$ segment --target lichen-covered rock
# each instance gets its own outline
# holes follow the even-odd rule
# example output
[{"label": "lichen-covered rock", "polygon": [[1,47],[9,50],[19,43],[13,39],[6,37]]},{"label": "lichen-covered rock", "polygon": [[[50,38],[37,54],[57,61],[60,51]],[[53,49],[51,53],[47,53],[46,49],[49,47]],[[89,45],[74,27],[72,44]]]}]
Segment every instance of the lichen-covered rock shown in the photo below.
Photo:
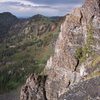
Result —
[{"label": "lichen-covered rock", "polygon": [[[93,58],[92,52],[95,52],[95,55],[99,53],[100,51],[100,40],[99,42],[100,34],[100,1],[98,0],[89,0],[85,2],[85,3],[82,7],[78,8],[75,8],[71,14],[66,15],[66,18],[64,22],[61,26],[61,31],[59,35],[58,39],[56,43],[55,52],[54,56],[49,59],[48,61],[45,69],[50,70],[48,73],[48,77],[46,81],[46,95],[48,99],[49,100],[57,100],[58,97],[62,94],[67,91],[67,87],[70,85],[68,84],[72,85],[80,81],[82,77],[87,76],[88,74],[88,72],[89,58],[90,60],[90,62]],[[88,48],[88,50],[84,56],[83,54],[83,59],[82,57],[84,63],[80,65],[77,65],[80,63],[80,59],[75,58],[77,47],[79,47],[83,49],[84,51],[81,52],[85,52],[84,48]],[[77,69],[77,66],[81,66],[79,67]],[[85,62],[85,60],[88,61],[88,62]],[[57,73],[56,75],[54,74]],[[98,36],[98,40],[97,38]],[[66,80],[68,81],[65,81]]]}]

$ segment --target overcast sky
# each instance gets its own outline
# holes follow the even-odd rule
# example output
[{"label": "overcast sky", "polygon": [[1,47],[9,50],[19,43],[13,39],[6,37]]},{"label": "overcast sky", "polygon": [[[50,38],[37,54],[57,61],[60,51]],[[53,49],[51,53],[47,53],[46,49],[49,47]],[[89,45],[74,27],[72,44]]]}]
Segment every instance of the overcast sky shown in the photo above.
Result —
[{"label": "overcast sky", "polygon": [[62,16],[66,14],[70,11],[72,10],[72,8],[81,6],[84,0],[0,0],[0,13],[3,12],[10,12],[18,17],[28,17],[32,16],[36,14],[41,14],[47,16]]}]

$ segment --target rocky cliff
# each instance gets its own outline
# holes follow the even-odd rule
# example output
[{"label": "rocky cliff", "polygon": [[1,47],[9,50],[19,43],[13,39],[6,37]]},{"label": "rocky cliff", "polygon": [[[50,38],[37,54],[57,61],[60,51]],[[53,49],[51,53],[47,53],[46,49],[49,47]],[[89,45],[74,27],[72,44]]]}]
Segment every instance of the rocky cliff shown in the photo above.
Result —
[{"label": "rocky cliff", "polygon": [[[81,82],[85,82],[89,87],[89,83],[85,80],[90,80],[100,76],[100,1],[98,0],[87,0],[82,7],[73,9],[72,13],[66,15],[65,21],[62,23],[61,27],[61,31],[57,40],[55,47],[55,52],[53,56],[51,56],[49,60],[48,60],[44,70],[44,74],[42,74],[43,79],[42,77],[41,80],[45,83],[38,82],[37,84],[38,78],[39,76],[34,75],[30,77],[29,78],[26,83],[25,86],[22,87],[21,93],[20,100],[58,100],[59,97],[60,99],[60,100],[72,100],[75,98],[74,97],[70,99],[66,98],[67,96],[65,98],[61,99],[60,97],[65,93],[71,90],[68,90],[76,85],[77,85]],[[97,91],[95,97],[98,97],[98,99],[100,95],[98,95],[99,91]],[[87,97],[90,96],[91,92],[94,92],[92,91],[88,93]],[[100,88],[98,84],[97,86],[99,88]],[[74,99],[77,100],[81,100],[79,99]],[[41,85],[38,84],[42,84],[42,88]],[[81,87],[80,90],[81,91],[82,91]],[[39,90],[44,89],[41,91]],[[84,84],[83,87],[84,89]],[[45,75],[45,79],[44,77]],[[42,97],[41,95],[42,93]]]}]

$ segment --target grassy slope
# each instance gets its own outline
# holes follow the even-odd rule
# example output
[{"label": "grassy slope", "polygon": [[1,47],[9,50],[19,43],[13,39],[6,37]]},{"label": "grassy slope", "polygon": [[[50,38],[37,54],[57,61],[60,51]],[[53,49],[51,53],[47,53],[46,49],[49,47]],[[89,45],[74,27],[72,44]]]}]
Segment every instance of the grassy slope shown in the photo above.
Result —
[{"label": "grassy slope", "polygon": [[[35,72],[36,73],[40,73],[43,69],[45,65],[47,60],[53,53],[53,49],[54,45],[53,44],[55,41],[58,35],[59,31],[59,24],[58,22],[58,27],[56,28],[52,31],[47,31],[40,36],[36,36],[36,33],[32,32],[33,38],[29,39],[28,40],[23,42],[23,41],[25,37],[21,37],[21,34],[18,38],[18,35],[20,32],[17,34],[12,35],[10,36],[0,43],[0,92],[3,92],[11,90],[15,88],[16,88],[22,84],[30,74]],[[57,21],[54,19],[43,19],[45,20],[37,21],[33,20],[35,24],[39,23],[40,24],[49,23],[51,25],[55,23]],[[20,39],[22,40],[18,41],[20,37]],[[13,39],[11,38],[16,37]],[[25,35],[24,33],[23,35]]]}]

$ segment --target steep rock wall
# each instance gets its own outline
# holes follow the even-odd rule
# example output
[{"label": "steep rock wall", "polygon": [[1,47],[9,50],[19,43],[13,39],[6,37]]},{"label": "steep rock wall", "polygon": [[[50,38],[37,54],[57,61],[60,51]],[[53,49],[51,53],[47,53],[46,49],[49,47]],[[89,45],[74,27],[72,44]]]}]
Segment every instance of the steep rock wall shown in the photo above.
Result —
[{"label": "steep rock wall", "polygon": [[[82,7],[73,9],[72,13],[71,13],[67,15],[66,16],[64,23],[61,26],[61,31],[59,35],[58,39],[55,46],[55,52],[54,56],[50,57],[44,70],[44,72],[48,72],[46,74],[47,76],[45,84],[45,91],[46,99],[49,100],[56,100],[63,94],[68,90],[68,87],[78,83],[85,77],[90,75],[93,71],[98,72],[100,71],[100,68],[96,68],[96,67],[91,68],[91,63],[94,58],[100,55],[100,1],[98,0],[87,0]],[[32,99],[28,99],[28,98],[24,100],[34,100]],[[24,93],[23,93],[22,95],[28,95]],[[38,100],[43,100],[41,99],[35,99]],[[77,52],[79,52],[79,56],[77,53]],[[79,47],[79,51],[78,50]]]},{"label": "steep rock wall", "polygon": [[[57,100],[58,97],[66,91],[69,84],[74,84],[80,81],[81,78],[88,74],[86,71],[89,63],[88,59],[89,60],[93,59],[93,55],[92,52],[95,52],[95,55],[99,53],[100,49],[100,11],[100,4],[99,6],[100,1],[98,0],[89,0],[85,2],[85,3],[82,7],[78,8],[75,8],[71,14],[67,15],[66,14],[66,18],[64,22],[61,26],[61,31],[58,39],[56,44],[55,51],[55,55],[49,59],[46,66],[46,70],[49,70],[48,77],[46,83],[46,91],[48,100]],[[85,47],[87,49],[86,54],[82,55],[85,60],[78,66],[79,62],[80,64],[80,59],[77,59],[75,55],[76,55],[77,47],[80,48],[82,48],[84,51]]]}]

